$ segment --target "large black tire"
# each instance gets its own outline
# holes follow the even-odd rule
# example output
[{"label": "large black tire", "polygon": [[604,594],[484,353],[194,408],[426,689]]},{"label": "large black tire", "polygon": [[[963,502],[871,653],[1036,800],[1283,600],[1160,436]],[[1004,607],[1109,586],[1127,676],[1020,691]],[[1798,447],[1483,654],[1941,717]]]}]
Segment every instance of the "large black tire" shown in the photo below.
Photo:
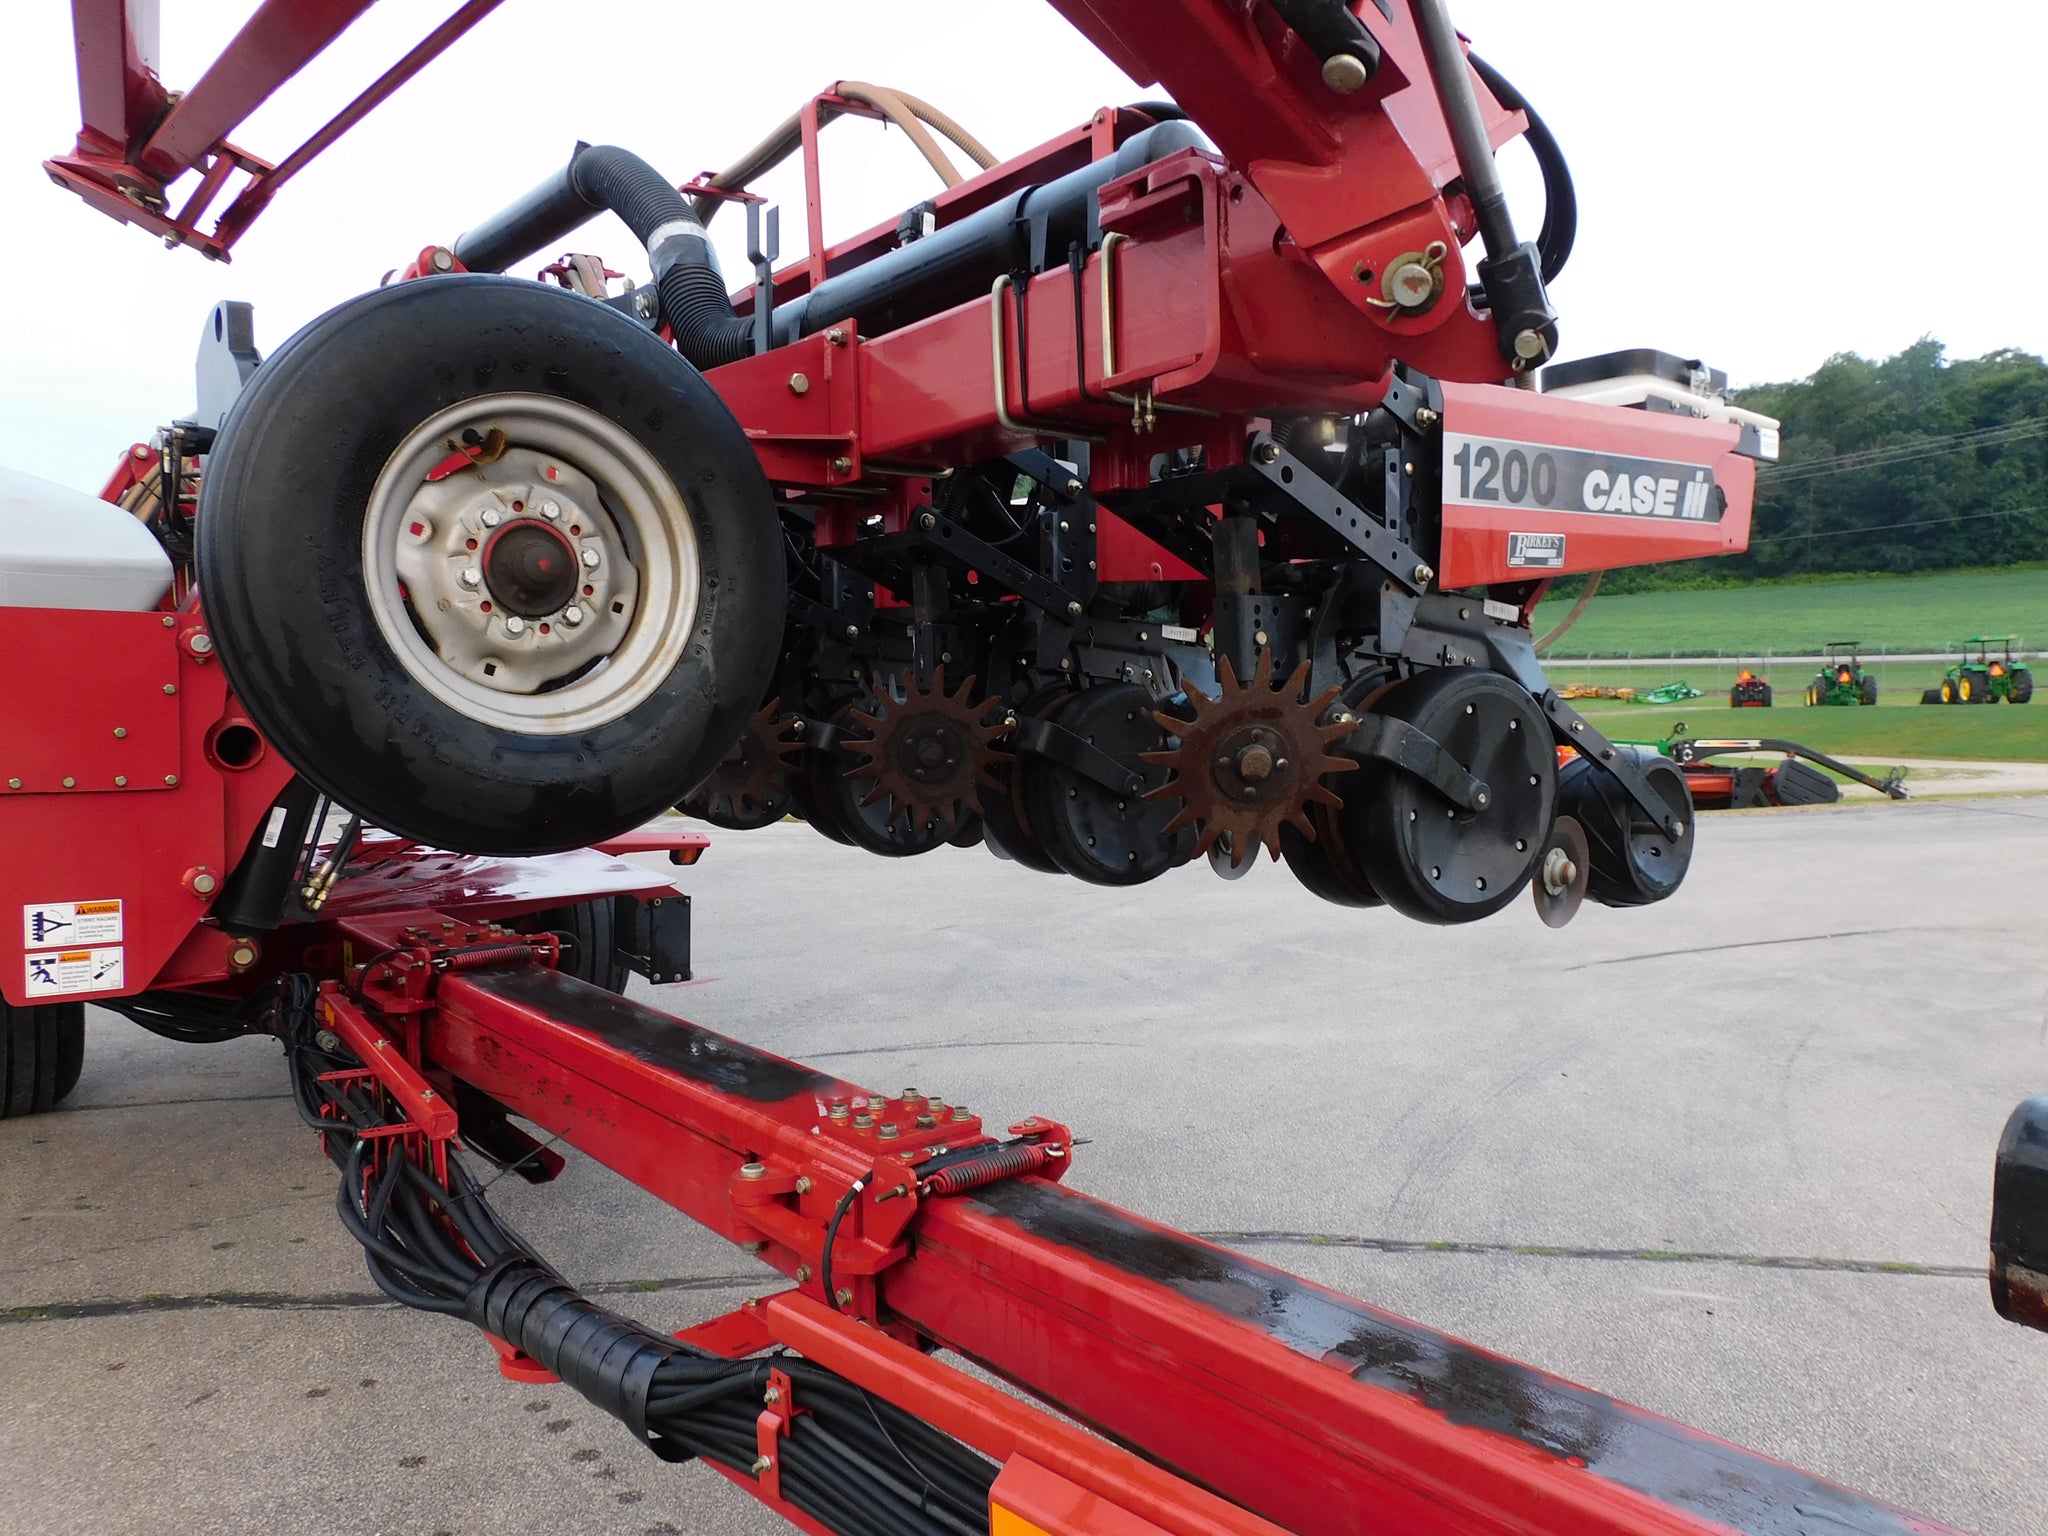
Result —
[{"label": "large black tire", "polygon": [[84,1046],[84,1009],[81,1003],[58,1003],[19,1007],[0,1000],[0,1119],[45,1112],[67,1097],[77,1085],[82,1071]]},{"label": "large black tire", "polygon": [[[501,854],[537,854],[582,846],[645,822],[679,801],[725,757],[759,704],[780,643],[784,594],[782,539],[770,489],[737,421],[699,373],[653,335],[606,306],[534,283],[481,275],[400,284],[344,303],[300,331],[259,369],[234,405],[208,462],[198,549],[199,584],[219,655],[250,716],[306,779],[376,824],[440,847]],[[481,400],[483,410],[523,411],[611,435],[611,463],[638,463],[657,515],[643,526],[694,552],[696,585],[684,640],[653,604],[611,607],[629,630],[618,646],[666,647],[640,667],[645,691],[619,695],[616,712],[560,724],[535,699],[561,702],[605,667],[509,699],[534,725],[481,718],[428,684],[434,666],[404,659],[372,609],[364,533],[385,467],[419,454],[423,423]],[[598,487],[599,504],[621,519],[599,461],[551,443],[538,450]],[[516,604],[505,598],[496,623],[508,625]],[[594,607],[589,633],[614,622]]]},{"label": "large black tire", "polygon": [[2034,688],[2031,670],[2023,668],[2015,668],[2011,674],[2009,699],[2012,704],[2023,704],[2029,702],[2033,696]]},{"label": "large black tire", "polygon": [[509,924],[520,932],[535,934],[551,932],[561,937],[563,948],[558,968],[562,972],[621,995],[625,991],[629,969],[617,943],[614,906],[610,897],[524,915]]},{"label": "large black tire", "polygon": [[1874,675],[1865,675],[1862,679],[1860,685],[1860,695],[1862,704],[1866,706],[1876,706],[1879,701],[1877,680]]}]

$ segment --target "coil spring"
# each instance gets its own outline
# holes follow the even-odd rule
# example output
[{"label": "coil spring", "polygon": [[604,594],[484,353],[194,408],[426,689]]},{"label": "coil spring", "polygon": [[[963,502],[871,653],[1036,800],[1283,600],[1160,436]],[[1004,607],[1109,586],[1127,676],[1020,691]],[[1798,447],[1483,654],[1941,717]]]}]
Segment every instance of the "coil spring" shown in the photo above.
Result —
[{"label": "coil spring", "polygon": [[1018,1144],[998,1148],[983,1156],[941,1169],[923,1182],[924,1193],[941,1196],[960,1194],[1010,1177],[1038,1171],[1046,1165],[1051,1155],[1046,1147],[1032,1144]]}]

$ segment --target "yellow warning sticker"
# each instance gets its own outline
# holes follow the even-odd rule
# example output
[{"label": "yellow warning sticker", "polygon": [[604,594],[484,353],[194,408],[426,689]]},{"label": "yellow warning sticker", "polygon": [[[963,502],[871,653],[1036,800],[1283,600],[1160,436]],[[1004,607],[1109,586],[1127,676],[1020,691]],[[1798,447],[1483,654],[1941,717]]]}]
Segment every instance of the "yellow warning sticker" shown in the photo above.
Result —
[{"label": "yellow warning sticker", "polygon": [[24,947],[32,949],[59,946],[118,944],[123,940],[123,902],[117,898],[82,902],[29,904],[23,907]]},{"label": "yellow warning sticker", "polygon": [[32,954],[25,957],[26,995],[32,999],[118,991],[124,987],[124,950],[120,945]]}]

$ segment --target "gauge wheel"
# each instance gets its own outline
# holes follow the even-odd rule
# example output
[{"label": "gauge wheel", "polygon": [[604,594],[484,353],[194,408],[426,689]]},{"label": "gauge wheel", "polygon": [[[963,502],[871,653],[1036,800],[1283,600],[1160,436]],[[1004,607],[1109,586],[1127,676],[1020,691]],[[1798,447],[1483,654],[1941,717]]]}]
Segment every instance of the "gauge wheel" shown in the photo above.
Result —
[{"label": "gauge wheel", "polygon": [[200,518],[197,575],[216,653],[253,720],[307,779],[375,824],[437,846],[482,853],[536,854],[583,846],[643,823],[682,799],[726,757],[758,705],[779,647],[784,584],[781,538],[770,490],[740,426],[699,373],[652,334],[606,306],[537,284],[482,275],[404,283],[347,302],[308,325],[259,368],[235,403],[209,460]]},{"label": "gauge wheel", "polygon": [[85,1029],[83,1004],[75,1002],[18,1006],[0,1000],[0,1119],[47,1112],[73,1092],[82,1074]]},{"label": "gauge wheel", "polygon": [[1424,672],[1386,693],[1374,711],[1406,722],[1438,744],[1462,768],[1487,786],[1487,802],[1474,811],[1458,807],[1422,778],[1375,757],[1365,760],[1358,785],[1347,789],[1341,813],[1349,843],[1357,848],[1369,887],[1397,911],[1426,923],[1451,924],[1475,921],[1502,909],[1526,887],[1553,821],[1557,782],[1556,755],[1548,723],[1527,690],[1513,680],[1477,668],[1441,668]]}]

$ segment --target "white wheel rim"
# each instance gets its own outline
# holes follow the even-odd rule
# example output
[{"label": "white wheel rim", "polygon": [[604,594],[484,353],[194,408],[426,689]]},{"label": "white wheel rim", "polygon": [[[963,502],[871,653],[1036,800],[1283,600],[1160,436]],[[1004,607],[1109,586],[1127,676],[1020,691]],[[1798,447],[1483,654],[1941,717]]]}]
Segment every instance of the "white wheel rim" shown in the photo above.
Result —
[{"label": "white wheel rim", "polygon": [[[435,697],[481,725],[513,733],[567,736],[622,718],[649,698],[673,672],[690,638],[701,596],[701,566],[694,523],[680,490],[650,452],[609,418],[573,402],[535,394],[503,394],[475,398],[439,412],[407,435],[380,472],[365,512],[362,541],[364,579],[371,614],[408,674]],[[505,581],[505,533],[539,548],[549,575],[546,590]],[[465,444],[483,446],[479,461],[432,479]]]}]

